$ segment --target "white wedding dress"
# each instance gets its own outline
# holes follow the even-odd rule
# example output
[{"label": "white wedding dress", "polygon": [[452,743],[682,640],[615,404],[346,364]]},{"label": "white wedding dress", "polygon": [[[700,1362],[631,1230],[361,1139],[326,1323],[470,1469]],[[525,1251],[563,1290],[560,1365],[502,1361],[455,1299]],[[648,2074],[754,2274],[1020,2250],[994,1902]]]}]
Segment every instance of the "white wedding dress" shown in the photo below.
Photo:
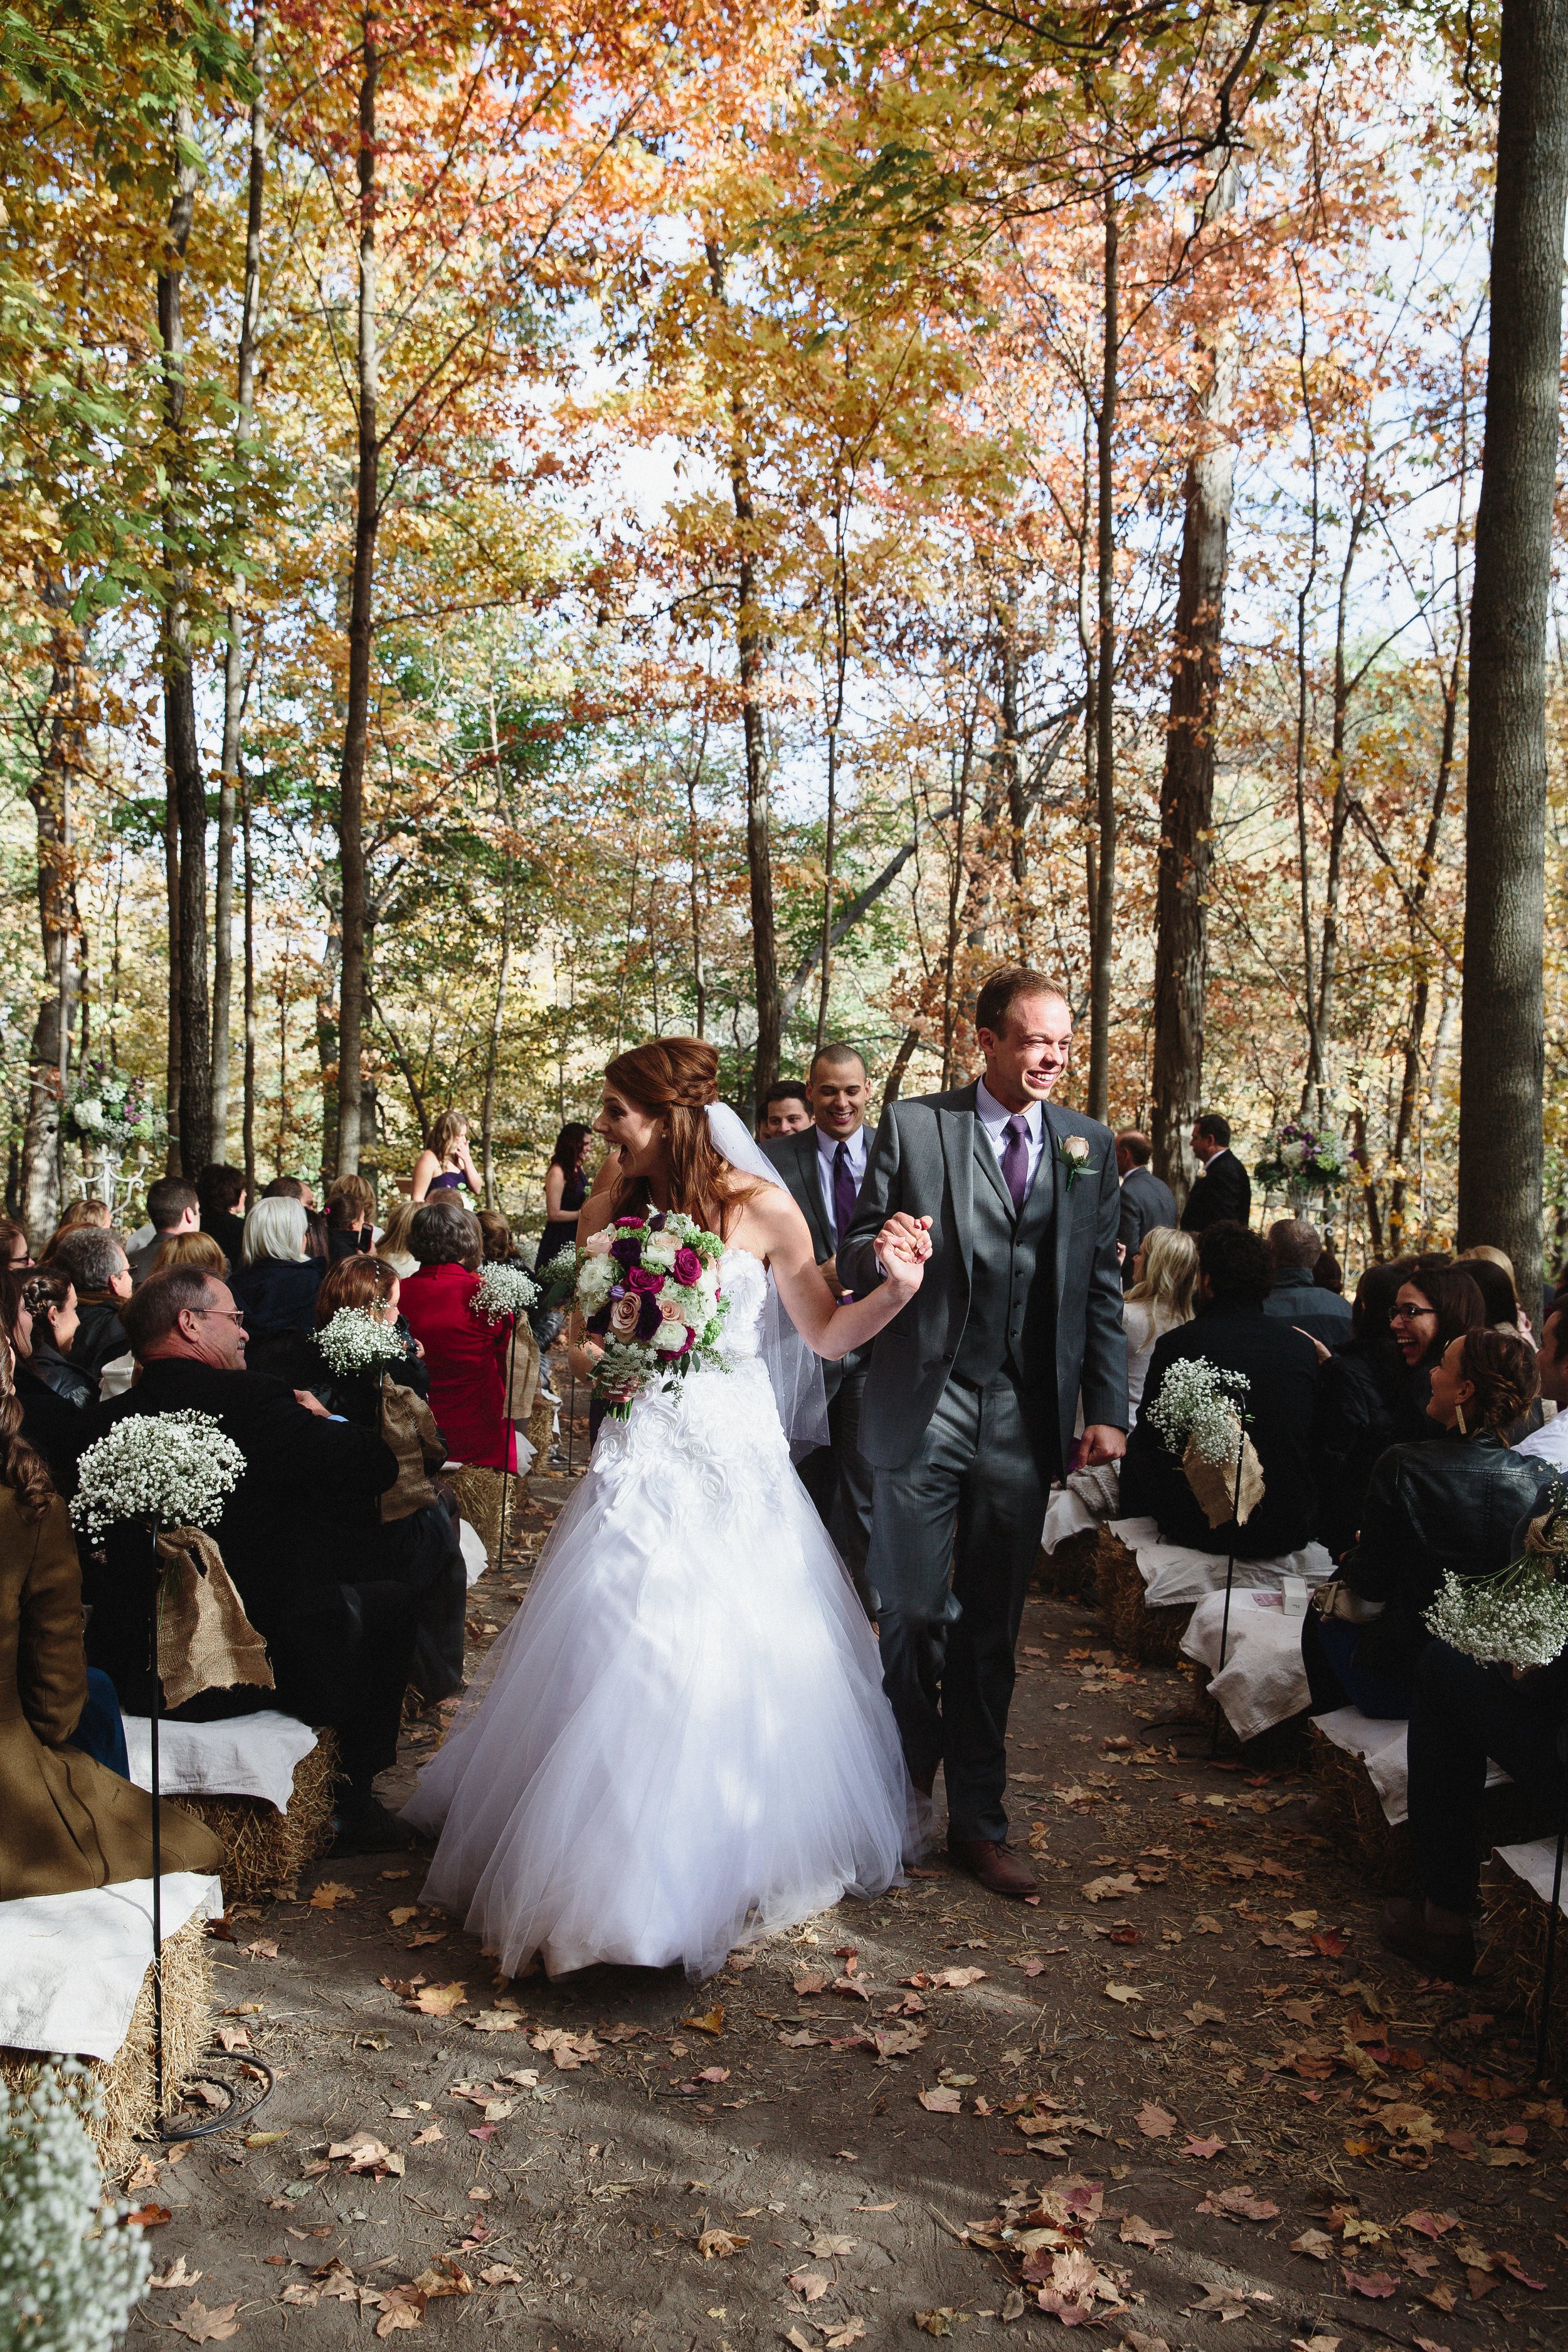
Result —
[{"label": "white wedding dress", "polygon": [[726,1369],[700,1369],[634,1401],[628,1418],[605,1422],[588,1469],[546,1544],[525,1605],[490,1652],[403,1818],[440,1834],[424,1897],[462,1918],[512,1974],[537,1952],[552,1975],[604,1961],[712,1973],[732,1946],[799,1922],[850,1893],[879,1894],[917,1853],[918,1820],[870,1626],[795,1469],[757,1341],[769,1277],[754,1255],[729,1248],[721,1261]]}]

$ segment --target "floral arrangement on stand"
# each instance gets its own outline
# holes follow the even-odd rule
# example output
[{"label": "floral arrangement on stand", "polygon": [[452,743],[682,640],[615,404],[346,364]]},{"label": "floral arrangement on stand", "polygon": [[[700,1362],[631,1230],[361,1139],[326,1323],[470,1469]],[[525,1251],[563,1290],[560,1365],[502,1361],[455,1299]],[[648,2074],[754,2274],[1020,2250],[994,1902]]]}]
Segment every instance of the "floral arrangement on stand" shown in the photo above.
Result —
[{"label": "floral arrangement on stand", "polygon": [[679,1213],[651,1211],[641,1216],[626,1216],[596,1233],[579,1249],[573,1293],[589,1334],[605,1342],[592,1386],[613,1417],[625,1418],[638,1392],[668,1377],[684,1375],[699,1365],[722,1366],[715,1349],[729,1307],[720,1289],[717,1268],[724,1248],[720,1237]]},{"label": "floral arrangement on stand", "polygon": [[317,1345],[326,1364],[341,1379],[401,1361],[406,1352],[396,1329],[368,1307],[340,1307],[317,1335]]},{"label": "floral arrangement on stand", "polygon": [[193,1410],[153,1414],[130,1414],[85,1451],[79,1461],[78,1490],[69,1506],[72,1521],[90,1537],[100,1537],[121,1521],[149,1520],[163,1528],[213,1526],[221,1517],[225,1503],[244,1473],[244,1456],[214,1416]]},{"label": "floral arrangement on stand", "polygon": [[1255,1167],[1254,1175],[1266,1191],[1284,1189],[1294,1199],[1303,1199],[1315,1192],[1331,1192],[1345,1181],[1351,1165],[1342,1140],[1331,1130],[1315,1129],[1300,1121],[1288,1121],[1271,1133]]},{"label": "floral arrangement on stand", "polygon": [[1491,1575],[1464,1580],[1449,1572],[1424,1620],[1430,1633],[1482,1664],[1501,1664],[1522,1671],[1552,1664],[1568,1645],[1568,1481],[1558,1477],[1542,1493],[1538,1512],[1531,1518],[1521,1558]]},{"label": "floral arrangement on stand", "polygon": [[1265,1492],[1261,1466],[1246,1430],[1241,1401],[1251,1386],[1246,1375],[1221,1368],[1201,1357],[1177,1360],[1166,1367],[1157,1397],[1144,1408],[1148,1418],[1173,1454],[1179,1455],[1187,1483],[1213,1528],[1225,1524],[1233,1517],[1243,1526]]},{"label": "floral arrangement on stand", "polygon": [[[151,1097],[140,1080],[95,1058],[85,1063],[61,1108],[65,1134],[78,1144],[89,1170],[96,1161],[97,1178],[112,1217],[117,1213],[121,1165],[128,1151],[153,1139],[156,1127]],[[138,1171],[145,1155],[138,1153]]]},{"label": "floral arrangement on stand", "polygon": [[69,2059],[47,2064],[30,2089],[0,2083],[0,2208],[7,2217],[0,2240],[0,2343],[36,2345],[46,2352],[107,2352],[121,2340],[145,2287],[151,2265],[144,2230],[129,2222],[131,2205],[106,2199],[101,2174],[82,2119],[98,2095],[86,2068]]},{"label": "floral arrangement on stand", "polygon": [[537,1306],[542,1293],[533,1276],[517,1265],[488,1262],[480,1267],[479,1286],[469,1299],[470,1311],[494,1324],[508,1317],[521,1318]]}]

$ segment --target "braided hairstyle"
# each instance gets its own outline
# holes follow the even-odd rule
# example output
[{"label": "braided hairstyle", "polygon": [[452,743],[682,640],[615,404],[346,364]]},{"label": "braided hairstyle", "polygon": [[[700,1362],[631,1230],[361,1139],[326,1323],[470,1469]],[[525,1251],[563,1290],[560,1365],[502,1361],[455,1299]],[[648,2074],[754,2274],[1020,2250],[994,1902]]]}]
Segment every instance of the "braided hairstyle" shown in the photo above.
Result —
[{"label": "braided hairstyle", "polygon": [[[712,1143],[706,1108],[718,1099],[719,1056],[706,1041],[679,1036],[652,1039],[614,1058],[605,1070],[605,1081],[649,1114],[663,1113],[671,1206],[723,1237],[737,1208],[752,1196],[755,1186],[736,1187],[731,1165]],[[613,1207],[616,1214],[629,1213],[650,1204],[647,1178],[623,1175],[616,1183]]]},{"label": "braided hairstyle", "polygon": [[14,1273],[0,1272],[0,1483],[16,1493],[23,1518],[34,1522],[41,1517],[57,1494],[44,1460],[21,1433],[22,1407],[15,1387],[15,1369],[19,1356],[17,1318],[22,1286]]},{"label": "braided hairstyle", "polygon": [[1505,1432],[1519,1421],[1539,1392],[1539,1376],[1533,1351],[1514,1334],[1482,1326],[1461,1335],[1460,1375],[1473,1386],[1474,1396],[1466,1416],[1471,1426],[1492,1432]]}]

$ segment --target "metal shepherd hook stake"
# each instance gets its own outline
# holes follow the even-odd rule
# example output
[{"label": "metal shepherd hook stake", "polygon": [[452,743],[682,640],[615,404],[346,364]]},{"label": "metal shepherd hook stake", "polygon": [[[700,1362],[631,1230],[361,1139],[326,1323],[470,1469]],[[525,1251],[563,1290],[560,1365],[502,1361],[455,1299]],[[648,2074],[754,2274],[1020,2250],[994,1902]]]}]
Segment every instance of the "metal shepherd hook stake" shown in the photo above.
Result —
[{"label": "metal shepherd hook stake", "polygon": [[[1234,1533],[1227,1559],[1222,1617],[1222,1626],[1218,1663],[1210,1687],[1225,1669],[1235,1563]],[[1238,1404],[1237,1462],[1231,1525],[1233,1531],[1237,1522],[1246,1441],[1246,1422]],[[1219,1702],[1215,1701],[1209,1753],[1212,1758],[1217,1751],[1222,1710]]]}]

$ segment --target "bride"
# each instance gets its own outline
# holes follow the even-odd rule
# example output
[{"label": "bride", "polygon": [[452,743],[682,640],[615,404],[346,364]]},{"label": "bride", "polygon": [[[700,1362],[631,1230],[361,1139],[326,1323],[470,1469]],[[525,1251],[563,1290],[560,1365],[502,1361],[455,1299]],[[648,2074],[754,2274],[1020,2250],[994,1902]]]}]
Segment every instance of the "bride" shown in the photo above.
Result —
[{"label": "bride", "polygon": [[[837,1359],[867,1343],[919,1289],[929,1244],[889,1230],[878,1244],[888,1278],[867,1298],[835,1307],[817,1271],[806,1222],[735,1114],[716,1100],[718,1055],[705,1042],[657,1038],[609,1063],[597,1129],[619,1153],[617,1182],[584,1211],[579,1238],[646,1206],[681,1212],[722,1237],[723,1369],[700,1368],[637,1396],[626,1418],[605,1420],[585,1474],[545,1544],[526,1604],[491,1650],[403,1818],[440,1834],[424,1896],[455,1913],[513,1975],[536,1953],[552,1976],[601,1961],[713,1973],[732,1947],[894,1882],[919,1832],[873,1633],[791,1461],[789,1450],[826,1437],[819,1356]],[[586,1376],[595,1349],[574,1320],[573,1366]]]}]

